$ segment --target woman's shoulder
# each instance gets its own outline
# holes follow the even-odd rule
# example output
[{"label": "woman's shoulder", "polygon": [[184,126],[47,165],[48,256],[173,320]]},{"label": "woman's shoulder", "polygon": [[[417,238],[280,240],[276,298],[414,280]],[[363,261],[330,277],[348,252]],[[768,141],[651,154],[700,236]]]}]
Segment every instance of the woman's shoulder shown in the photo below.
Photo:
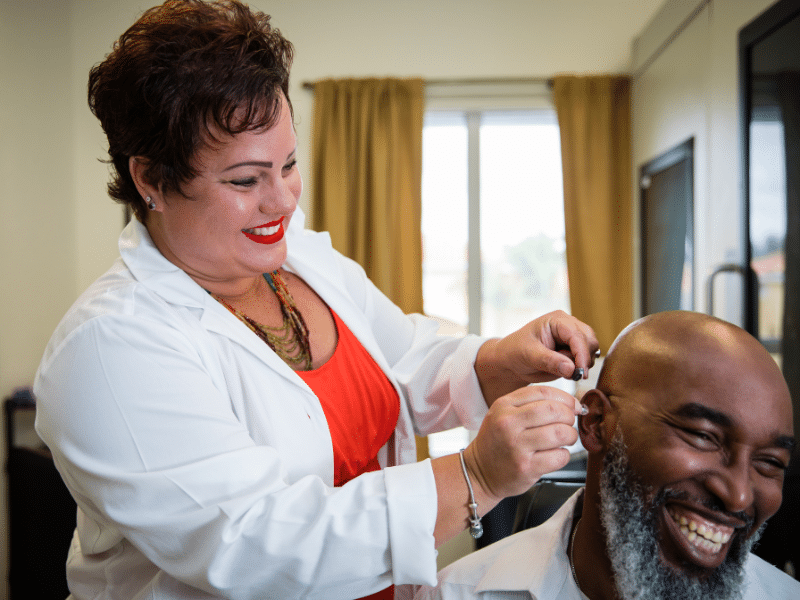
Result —
[{"label": "woman's shoulder", "polygon": [[121,259],[117,259],[110,269],[96,280],[78,297],[65,314],[51,336],[43,360],[59,351],[69,340],[79,336],[96,337],[98,330],[121,331],[127,327],[140,330],[148,328],[148,324],[157,327],[160,322],[163,328],[175,328],[174,308],[150,287],[137,280]]},{"label": "woman's shoulder", "polygon": [[82,321],[90,318],[117,315],[132,314],[144,308],[149,304],[162,304],[157,295],[135,277],[122,259],[118,258],[114,263],[111,268],[92,283],[75,301],[65,316],[75,320]]}]

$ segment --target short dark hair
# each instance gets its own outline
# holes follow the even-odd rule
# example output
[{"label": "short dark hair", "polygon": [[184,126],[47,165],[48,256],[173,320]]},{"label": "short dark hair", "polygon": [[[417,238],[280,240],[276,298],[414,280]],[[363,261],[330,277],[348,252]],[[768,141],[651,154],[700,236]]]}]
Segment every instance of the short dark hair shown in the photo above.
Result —
[{"label": "short dark hair", "polygon": [[250,130],[271,127],[278,119],[282,97],[286,98],[291,112],[288,89],[293,47],[270,22],[270,16],[250,9],[238,0],[170,0],[148,10],[115,42],[110,54],[90,71],[88,86],[88,102],[93,113],[100,121],[108,140],[110,162],[114,167],[107,191],[113,199],[128,206],[143,223],[146,218],[146,206],[135,186],[129,170],[129,157],[142,156],[146,163],[144,174],[147,181],[165,191],[182,191],[182,184],[197,176],[192,162],[198,149],[210,135],[212,126],[231,135]]}]

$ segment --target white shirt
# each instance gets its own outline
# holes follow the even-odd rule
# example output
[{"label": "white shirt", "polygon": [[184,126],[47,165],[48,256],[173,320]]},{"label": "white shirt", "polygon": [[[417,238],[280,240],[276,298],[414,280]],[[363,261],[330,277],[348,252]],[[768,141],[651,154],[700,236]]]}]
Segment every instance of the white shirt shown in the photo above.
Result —
[{"label": "white shirt", "polygon": [[[567,551],[576,505],[583,491],[577,492],[549,519],[541,525],[507,537],[461,559],[442,570],[439,575],[439,582],[436,588],[422,587],[413,600],[501,600],[522,599],[547,600],[587,600],[586,596],[578,589],[571,572]],[[745,564],[745,592],[742,600],[800,600],[800,583],[752,553]]]},{"label": "white shirt", "polygon": [[318,399],[302,380],[251,331],[155,248],[144,226],[133,220],[120,237],[121,258],[77,300],[52,336],[33,386],[38,401],[36,430],[52,451],[55,462],[78,505],[78,524],[66,567],[73,598],[155,599],[200,598],[352,598],[367,595],[390,584],[435,583],[434,528],[438,499],[430,461],[416,463],[414,436],[461,425],[476,429],[487,410],[472,366],[482,339],[469,336],[460,340],[438,336],[435,321],[404,314],[371,284],[359,266],[332,250],[328,235],[304,231],[299,210],[286,233],[289,251],[286,268],[300,275],[345,322],[393,383],[402,401],[396,432],[378,455],[384,470],[359,477],[340,488],[333,488],[333,453],[327,423]]},{"label": "white shirt", "polygon": [[585,600],[585,596],[580,592],[572,576],[567,551],[574,510],[580,491],[569,498],[553,516],[541,525],[504,538],[451,564],[440,572],[438,586],[434,589],[427,587],[419,589],[413,600],[462,600],[473,599],[490,600],[510,599],[563,600]]}]

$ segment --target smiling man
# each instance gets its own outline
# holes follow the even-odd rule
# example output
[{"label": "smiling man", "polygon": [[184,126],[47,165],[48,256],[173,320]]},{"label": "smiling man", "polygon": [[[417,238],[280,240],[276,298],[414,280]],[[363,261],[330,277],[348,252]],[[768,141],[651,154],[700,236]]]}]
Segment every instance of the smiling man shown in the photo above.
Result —
[{"label": "smiling man", "polygon": [[754,337],[727,322],[694,312],[675,311],[651,315],[634,323],[621,333],[606,357],[596,388],[582,398],[589,412],[578,419],[581,440],[589,455],[586,486],[542,526],[513,535],[457,562],[440,573],[438,588],[420,590],[417,599],[497,599],[530,597],[540,600],[714,599],[800,599],[800,583],[749,552],[764,524],[781,505],[783,477],[794,445],[791,398],[777,364]]}]

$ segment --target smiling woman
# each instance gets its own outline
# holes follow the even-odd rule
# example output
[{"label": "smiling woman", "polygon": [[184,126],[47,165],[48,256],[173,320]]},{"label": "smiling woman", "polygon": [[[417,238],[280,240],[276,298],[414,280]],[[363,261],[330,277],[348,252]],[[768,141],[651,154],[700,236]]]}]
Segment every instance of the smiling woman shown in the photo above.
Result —
[{"label": "smiling woman", "polygon": [[129,163],[131,176],[141,197],[150,197],[156,205],[148,211],[146,224],[154,244],[165,257],[185,271],[201,287],[236,305],[239,297],[250,292],[262,273],[275,271],[285,263],[287,250],[284,233],[290,222],[302,190],[302,181],[295,156],[296,140],[288,102],[280,97],[275,125],[265,129],[259,128],[232,135],[213,127],[206,142],[198,149],[193,168],[195,175],[177,190],[163,190],[148,181],[146,174],[147,158],[131,157]]},{"label": "smiling woman", "polygon": [[[409,592],[405,585],[435,580],[436,546],[466,528],[478,505],[483,513],[566,462],[564,449],[578,436],[571,425],[580,405],[563,391],[527,384],[546,382],[592,366],[598,343],[590,327],[562,312],[548,313],[501,339],[438,336],[436,321],[404,313],[368,280],[362,268],[333,249],[328,235],[304,230],[298,202],[302,189],[288,84],[293,48],[266,16],[237,1],[170,0],[145,12],[89,75],[89,103],[107,135],[113,172],[108,192],[136,215],[119,238],[120,259],[81,296],[54,332],[36,376],[37,426],[79,508],[78,526],[66,565],[72,598],[155,598],[390,598]],[[424,434],[461,425],[480,431],[461,457],[456,454],[416,463],[415,433]]]}]

